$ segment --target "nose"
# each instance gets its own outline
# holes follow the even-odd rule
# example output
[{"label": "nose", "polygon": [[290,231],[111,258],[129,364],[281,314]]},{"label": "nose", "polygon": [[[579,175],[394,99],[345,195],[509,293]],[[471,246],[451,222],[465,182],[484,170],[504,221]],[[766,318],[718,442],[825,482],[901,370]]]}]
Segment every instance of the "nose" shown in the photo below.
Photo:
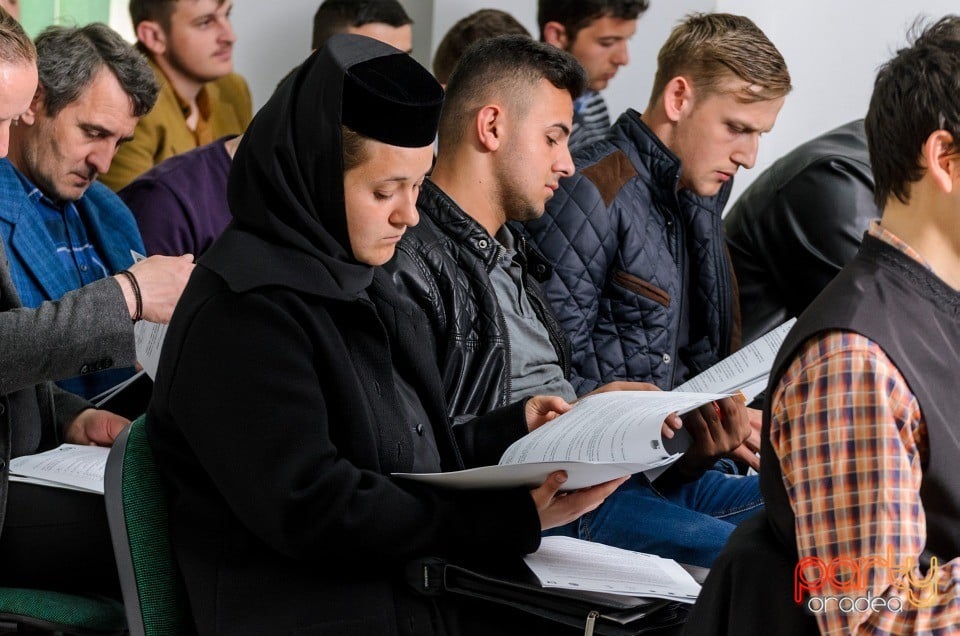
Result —
[{"label": "nose", "polygon": [[219,40],[224,43],[232,44],[237,40],[230,20],[228,17],[224,17],[221,21],[221,30]]},{"label": "nose", "polygon": [[759,139],[759,134],[748,135],[737,147],[731,158],[733,162],[746,169],[752,168],[755,164],[758,155]]},{"label": "nose", "polygon": [[619,66],[626,66],[629,62],[629,58],[628,45],[626,41],[621,41],[614,47],[614,51],[612,61]]},{"label": "nose", "polygon": [[419,213],[416,207],[417,192],[413,191],[412,195],[405,196],[402,201],[395,209],[390,218],[391,223],[396,226],[411,227],[416,225],[419,221]]},{"label": "nose", "polygon": [[104,145],[99,145],[88,154],[87,159],[87,164],[99,174],[106,174],[109,170],[113,158],[116,153],[117,147]]},{"label": "nose", "polygon": [[562,151],[554,166],[554,171],[564,177],[568,177],[574,175],[575,168],[569,148],[568,144],[562,144]]}]

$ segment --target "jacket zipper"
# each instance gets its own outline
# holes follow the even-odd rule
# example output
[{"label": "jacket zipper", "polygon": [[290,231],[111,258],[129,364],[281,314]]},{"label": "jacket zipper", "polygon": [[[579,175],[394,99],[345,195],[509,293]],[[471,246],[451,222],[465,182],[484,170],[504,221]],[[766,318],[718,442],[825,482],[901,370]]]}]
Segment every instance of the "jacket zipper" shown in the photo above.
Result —
[{"label": "jacket zipper", "polygon": [[[500,402],[499,406],[503,406],[512,403],[512,368],[511,347],[509,335],[506,322],[502,311],[498,305],[497,317],[503,336],[505,345],[507,365],[506,374],[506,390],[504,393],[504,397]],[[494,266],[499,268],[499,261],[502,255],[503,246],[497,245]]]},{"label": "jacket zipper", "polygon": [[[675,182],[672,199],[675,206],[670,211],[674,220],[668,219],[667,224],[668,230],[673,229],[673,247],[675,256],[674,260],[678,266],[680,277],[678,308],[678,316],[681,323],[685,309],[686,291],[686,271],[685,230],[682,226],[679,210],[680,206],[678,196],[680,177],[678,171]],[[670,383],[666,390],[673,390],[677,383],[676,375],[678,366],[678,344],[679,338],[674,338],[671,350],[670,369]]]},{"label": "jacket zipper", "polygon": [[[547,331],[549,339],[557,355],[561,370],[565,380],[569,380],[571,364],[569,352],[562,345],[562,340],[559,334],[561,329],[554,319],[548,317],[545,299],[530,291],[527,295],[541,322]],[[520,237],[520,246],[524,259],[522,270],[522,278],[525,294],[529,288],[527,266],[528,259],[526,249],[526,241],[525,237]]]}]

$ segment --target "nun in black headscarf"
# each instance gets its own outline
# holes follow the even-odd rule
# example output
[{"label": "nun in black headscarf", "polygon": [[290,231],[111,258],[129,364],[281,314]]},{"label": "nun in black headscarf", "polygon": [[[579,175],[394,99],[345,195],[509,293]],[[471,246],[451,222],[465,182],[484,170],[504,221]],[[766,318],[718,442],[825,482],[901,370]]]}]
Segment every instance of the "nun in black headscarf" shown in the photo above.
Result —
[{"label": "nun in black headscarf", "polygon": [[419,596],[403,583],[403,565],[423,555],[520,555],[537,549],[541,529],[568,522],[603,499],[606,489],[554,498],[560,480],[552,478],[539,489],[452,493],[389,477],[393,472],[430,472],[495,462],[508,444],[567,405],[558,398],[537,398],[502,409],[452,431],[447,420],[428,322],[377,267],[389,260],[405,228],[416,223],[415,197],[430,162],[443,90],[410,56],[360,35],[335,36],[285,81],[251,124],[233,160],[228,197],[235,221],[199,262],[170,325],[147,419],[148,434],[171,493],[170,521],[173,544],[197,627],[201,634],[426,634],[455,632],[448,602]]}]

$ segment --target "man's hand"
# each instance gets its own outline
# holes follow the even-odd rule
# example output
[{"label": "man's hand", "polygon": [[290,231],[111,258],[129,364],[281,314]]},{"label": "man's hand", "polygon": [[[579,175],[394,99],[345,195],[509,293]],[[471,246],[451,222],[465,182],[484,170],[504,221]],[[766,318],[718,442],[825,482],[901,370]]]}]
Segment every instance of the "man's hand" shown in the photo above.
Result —
[{"label": "man's hand", "polygon": [[[614,381],[601,386],[587,394],[587,396],[595,394],[613,391],[661,391],[659,387],[650,383],[626,381]],[[668,439],[672,439],[675,435],[674,431],[682,428],[683,422],[679,416],[674,413],[667,416],[661,428],[661,433],[664,438]]]},{"label": "man's hand", "polygon": [[525,410],[528,432],[531,432],[537,428],[554,419],[559,415],[568,411],[573,407],[562,398],[555,396],[534,396],[528,400],[525,406]]},{"label": "man's hand", "polygon": [[[128,270],[134,275],[140,289],[143,309],[141,318],[150,322],[168,323],[190,275],[194,267],[192,255],[188,254],[182,256],[174,257],[155,255],[133,264]],[[135,316],[136,306],[136,296],[130,283],[122,274],[114,277],[121,286],[131,317]]]},{"label": "man's hand", "polygon": [[630,477],[627,476],[591,487],[574,491],[560,492],[559,490],[567,479],[565,471],[558,471],[550,474],[545,482],[539,487],[530,491],[538,511],[542,530],[564,525],[597,508],[612,492]]},{"label": "man's hand", "polygon": [[676,468],[688,479],[696,478],[722,457],[729,454],[746,441],[753,431],[746,408],[742,402],[735,398],[725,398],[719,401],[707,404],[683,416],[684,425],[694,441],[682,458],[676,462]]},{"label": "man's hand", "polygon": [[750,434],[743,444],[733,450],[729,455],[733,458],[743,462],[751,467],[755,470],[759,471],[760,467],[760,460],[758,454],[760,450],[762,423],[762,412],[756,409],[746,408],[750,427]]},{"label": "man's hand", "polygon": [[86,445],[111,446],[116,437],[129,422],[126,418],[107,411],[90,408],[80,412],[67,426],[64,436],[66,442],[74,444]]}]

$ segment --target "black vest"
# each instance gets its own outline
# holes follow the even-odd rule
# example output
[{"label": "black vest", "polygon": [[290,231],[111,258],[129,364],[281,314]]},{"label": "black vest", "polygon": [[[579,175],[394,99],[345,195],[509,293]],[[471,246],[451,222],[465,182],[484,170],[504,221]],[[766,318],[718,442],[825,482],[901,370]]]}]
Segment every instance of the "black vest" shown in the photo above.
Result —
[{"label": "black vest", "polygon": [[[960,295],[914,260],[880,240],[866,236],[858,254],[807,309],[784,342],[773,365],[769,387],[777,387],[782,376],[805,342],[824,331],[838,329],[862,334],[879,345],[903,375],[918,400],[928,429],[929,459],[924,466],[920,493],[927,519],[927,549],[946,561],[960,553],[960,509],[960,478],[952,468],[960,461],[960,446],[950,414],[960,413]],[[795,519],[783,483],[778,459],[770,442],[770,400],[774,391],[769,388],[764,412],[760,480],[767,508],[739,525],[713,567],[687,623],[684,636],[753,635],[803,636],[820,634],[814,616],[793,601],[793,576],[798,559],[795,534]]]},{"label": "black vest", "polygon": [[[960,347],[960,294],[903,252],[867,234],[857,256],[808,308],[785,340],[774,363],[769,386],[775,387],[803,344],[813,335],[835,329],[856,332],[877,343],[900,372],[918,401],[927,427],[929,454],[924,466],[920,494],[927,521],[926,556],[937,555],[942,563],[960,555],[960,473],[955,469],[960,463]],[[772,524],[780,540],[795,554],[795,519],[782,482],[779,462],[770,444],[770,402],[774,390],[769,390],[764,412],[761,458],[761,487]]]}]

